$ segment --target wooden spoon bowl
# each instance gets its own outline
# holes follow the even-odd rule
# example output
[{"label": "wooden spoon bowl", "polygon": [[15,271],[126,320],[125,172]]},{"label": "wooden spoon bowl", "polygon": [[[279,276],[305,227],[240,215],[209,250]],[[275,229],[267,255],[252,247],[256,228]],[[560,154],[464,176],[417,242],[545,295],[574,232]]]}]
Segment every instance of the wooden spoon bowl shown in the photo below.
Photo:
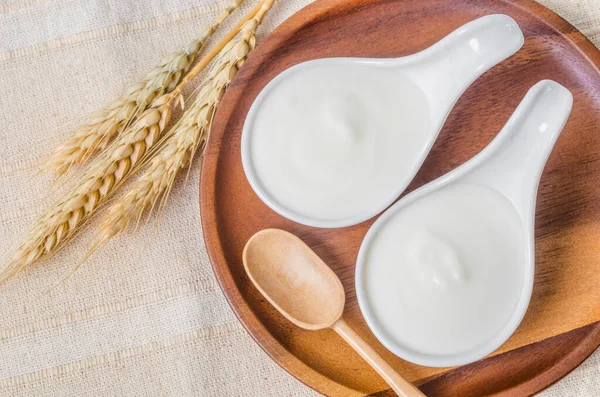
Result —
[{"label": "wooden spoon bowl", "polygon": [[274,229],[265,229],[255,234],[247,243],[243,252],[243,262],[249,277],[257,288],[288,320],[305,329],[316,330],[332,327],[342,316],[345,302],[345,295],[343,287],[338,277],[318,256],[295,235]]}]

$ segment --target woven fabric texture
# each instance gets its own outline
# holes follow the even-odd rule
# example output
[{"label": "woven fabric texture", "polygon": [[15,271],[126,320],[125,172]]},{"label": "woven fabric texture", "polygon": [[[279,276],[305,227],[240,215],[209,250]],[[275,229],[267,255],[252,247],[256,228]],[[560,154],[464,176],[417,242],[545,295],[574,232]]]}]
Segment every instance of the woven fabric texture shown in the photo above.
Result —
[{"label": "woven fabric texture", "polygon": [[[149,225],[108,244],[58,288],[54,288],[79,260],[93,231],[88,230],[55,257],[0,286],[0,396],[311,396],[317,394],[278,367],[239,325],[214,279],[203,242],[198,209],[199,164],[194,164],[187,184],[180,178],[157,228]],[[51,148],[69,136],[69,131],[86,115],[112,100],[126,83],[135,81],[158,62],[160,57],[176,50],[211,22],[227,3],[221,0],[151,0],[129,1],[84,0],[0,0],[0,231],[0,252],[7,252],[34,220],[53,179],[45,174],[31,178]],[[600,0],[545,0],[541,2],[560,14],[600,46]],[[541,394],[545,396],[594,396],[600,394],[600,353],[595,354],[570,375]],[[311,1],[307,0],[278,0],[259,31],[259,42],[278,24]],[[238,11],[219,32],[225,32],[242,13]],[[242,12],[253,6],[249,0]]]}]

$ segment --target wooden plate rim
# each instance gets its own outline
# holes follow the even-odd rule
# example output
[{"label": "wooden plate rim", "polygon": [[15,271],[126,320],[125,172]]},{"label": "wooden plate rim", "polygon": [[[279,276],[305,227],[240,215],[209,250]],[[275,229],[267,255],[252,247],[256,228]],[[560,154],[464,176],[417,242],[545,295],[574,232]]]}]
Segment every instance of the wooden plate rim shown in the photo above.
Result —
[{"label": "wooden plate rim", "polygon": [[[205,156],[202,162],[200,180],[200,208],[202,229],[206,247],[212,267],[218,282],[230,306],[238,319],[256,342],[273,360],[289,373],[306,385],[323,394],[355,394],[356,391],[334,381],[311,368],[288,351],[270,333],[250,308],[237,288],[236,282],[231,276],[221,243],[214,204],[211,200],[216,189],[216,179],[219,151],[229,118],[237,102],[237,98],[226,93],[216,114]],[[537,376],[500,393],[497,395],[532,395],[556,382],[573,370],[594,352],[600,345],[600,322],[588,325],[589,330],[576,347],[569,354]],[[306,25],[319,20],[337,8],[348,7],[343,0],[317,0],[300,10],[279,25],[250,56],[242,68],[253,74],[263,61],[263,56],[278,48],[280,44]],[[520,8],[563,35],[595,68],[600,75],[600,52],[589,39],[563,18],[546,7],[532,0],[502,0]],[[239,74],[231,84],[245,86],[248,82],[240,81]],[[527,348],[526,346],[514,351]]]}]

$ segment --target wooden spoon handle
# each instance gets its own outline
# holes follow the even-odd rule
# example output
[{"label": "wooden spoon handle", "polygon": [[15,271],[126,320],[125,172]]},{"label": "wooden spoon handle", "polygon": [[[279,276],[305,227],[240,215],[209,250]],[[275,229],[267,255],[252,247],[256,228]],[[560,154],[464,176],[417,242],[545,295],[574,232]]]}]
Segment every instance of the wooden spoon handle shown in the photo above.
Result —
[{"label": "wooden spoon handle", "polygon": [[399,396],[406,397],[416,397],[425,395],[415,386],[409,382],[396,371],[369,345],[341,318],[331,327],[374,369],[382,377]]}]

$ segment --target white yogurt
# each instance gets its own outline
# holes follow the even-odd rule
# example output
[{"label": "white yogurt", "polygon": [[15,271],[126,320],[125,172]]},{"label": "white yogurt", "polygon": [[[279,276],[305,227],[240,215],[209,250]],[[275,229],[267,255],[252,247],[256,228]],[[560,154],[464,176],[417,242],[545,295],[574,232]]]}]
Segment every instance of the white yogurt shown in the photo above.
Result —
[{"label": "white yogurt", "polygon": [[527,258],[524,230],[515,208],[505,197],[490,188],[472,185],[458,184],[439,189],[403,207],[386,221],[374,236],[366,253],[362,276],[365,287],[366,301],[377,323],[389,339],[406,349],[432,355],[449,355],[467,352],[489,341],[506,323],[514,312],[521,293],[524,280],[524,263]]},{"label": "white yogurt", "polygon": [[399,185],[411,177],[425,149],[430,126],[429,103],[421,90],[399,71],[362,64],[347,64],[343,65],[316,63],[310,67],[288,71],[284,79],[273,81],[274,86],[257,99],[255,115],[250,124],[249,159],[258,183],[267,197],[261,197],[268,203],[274,201],[287,210],[285,216],[329,220],[365,219],[364,214],[374,215],[387,207],[398,195]]}]

